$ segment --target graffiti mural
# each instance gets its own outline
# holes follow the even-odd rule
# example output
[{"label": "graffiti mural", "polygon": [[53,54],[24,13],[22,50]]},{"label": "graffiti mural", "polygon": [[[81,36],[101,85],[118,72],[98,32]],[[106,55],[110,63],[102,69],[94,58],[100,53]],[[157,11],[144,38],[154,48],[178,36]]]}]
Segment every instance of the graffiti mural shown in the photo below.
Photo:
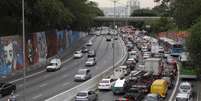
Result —
[{"label": "graffiti mural", "polygon": [[40,32],[36,33],[37,46],[36,50],[37,48],[37,52],[35,53],[38,53],[39,57],[39,62],[41,62],[46,61],[47,55],[47,48],[46,37],[45,32]]},{"label": "graffiti mural", "polygon": [[26,64],[28,65],[32,65],[39,62],[39,57],[37,49],[36,33],[31,33],[33,34],[28,34],[30,35],[26,36],[26,47],[25,52]]},{"label": "graffiti mural", "polygon": [[58,54],[59,54],[63,53],[66,45],[65,46],[66,39],[65,35],[65,31],[58,31],[57,34],[58,48]]},{"label": "graffiti mural", "polygon": [[0,40],[0,73],[1,77],[3,75],[7,75],[11,73],[13,71],[23,68],[23,61],[22,42],[19,37],[20,36],[9,36],[5,37],[1,37]]},{"label": "graffiti mural", "polygon": [[46,34],[47,46],[47,50],[48,50],[47,54],[47,58],[51,57],[57,54],[58,50],[57,45],[58,47],[57,42],[57,35],[55,30],[53,31],[49,31],[44,34]]}]

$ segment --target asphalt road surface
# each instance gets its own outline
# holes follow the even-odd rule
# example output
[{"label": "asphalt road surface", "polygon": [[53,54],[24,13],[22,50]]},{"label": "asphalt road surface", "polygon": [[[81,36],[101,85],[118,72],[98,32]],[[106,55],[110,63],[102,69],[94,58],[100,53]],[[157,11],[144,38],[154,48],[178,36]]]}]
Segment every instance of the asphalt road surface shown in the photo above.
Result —
[{"label": "asphalt road surface", "polygon": [[[62,64],[62,68],[59,70],[55,72],[48,72],[38,73],[38,74],[26,79],[26,87],[24,91],[23,88],[23,80],[18,81],[16,82],[17,88],[17,90],[15,94],[17,98],[17,101],[24,101],[22,100],[29,101],[43,101],[43,100],[53,96],[69,89],[73,87],[82,83],[83,82],[74,82],[73,78],[79,68],[90,68],[92,72],[92,76],[94,76],[103,71],[107,68],[111,66],[112,66],[112,60],[113,62],[112,53],[112,43],[110,42],[106,42],[106,40],[104,36],[97,36],[93,41],[93,46],[90,47],[90,49],[95,49],[96,51],[96,56],[97,62],[96,66],[90,67],[85,67],[85,62],[87,59],[87,55],[84,55],[84,57],[80,59],[71,59],[73,58],[68,59]],[[115,62],[121,59],[122,55],[123,55],[122,50],[122,45],[120,40],[115,40],[115,58],[114,60]],[[6,101],[8,98],[8,96],[1,99],[0,100],[1,101]]]}]

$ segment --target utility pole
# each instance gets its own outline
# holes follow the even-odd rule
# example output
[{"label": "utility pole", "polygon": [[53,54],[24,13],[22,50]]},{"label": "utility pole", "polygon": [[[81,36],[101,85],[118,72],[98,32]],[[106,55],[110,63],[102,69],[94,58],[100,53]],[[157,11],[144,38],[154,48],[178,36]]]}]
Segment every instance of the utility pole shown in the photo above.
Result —
[{"label": "utility pole", "polygon": [[26,69],[25,56],[25,22],[24,9],[24,0],[22,0],[22,27],[23,41],[23,67],[24,65],[23,72],[23,101],[26,101],[25,91],[26,85],[25,86],[26,80]]}]

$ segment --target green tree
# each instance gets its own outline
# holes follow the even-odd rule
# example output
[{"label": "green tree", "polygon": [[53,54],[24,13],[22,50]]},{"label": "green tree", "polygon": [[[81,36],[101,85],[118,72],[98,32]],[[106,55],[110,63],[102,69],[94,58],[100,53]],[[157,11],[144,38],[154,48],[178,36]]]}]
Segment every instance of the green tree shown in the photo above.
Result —
[{"label": "green tree", "polygon": [[137,9],[139,10],[134,10],[131,15],[132,16],[157,16],[156,12],[152,11],[154,10],[146,9]]},{"label": "green tree", "polygon": [[201,0],[174,0],[176,1],[171,3],[171,7],[173,12],[173,16],[175,20],[175,21],[179,28],[184,29],[188,28],[195,23],[196,23],[196,21],[199,17],[201,14],[200,10],[201,8]]},{"label": "green tree", "polygon": [[191,32],[189,33],[191,33],[186,42],[187,48],[188,52],[189,50],[190,56],[190,57],[192,61],[195,65],[196,66],[200,68],[197,70],[201,70],[201,61],[200,63],[201,59],[201,49],[200,51],[201,47],[201,29],[200,31],[201,25],[201,16],[200,19],[196,24],[191,27],[189,31]]}]

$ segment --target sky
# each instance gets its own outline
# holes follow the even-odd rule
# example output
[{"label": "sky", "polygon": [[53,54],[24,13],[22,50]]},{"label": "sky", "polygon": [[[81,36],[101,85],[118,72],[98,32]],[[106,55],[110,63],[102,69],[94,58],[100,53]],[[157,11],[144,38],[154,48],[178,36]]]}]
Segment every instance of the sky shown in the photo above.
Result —
[{"label": "sky", "polygon": [[[97,2],[98,6],[101,7],[113,7],[114,3],[112,1],[114,0],[89,0],[92,1]],[[140,7],[143,8],[152,8],[157,4],[153,2],[155,0],[137,0],[140,1]],[[117,6],[125,6],[128,0],[118,0]]]}]

